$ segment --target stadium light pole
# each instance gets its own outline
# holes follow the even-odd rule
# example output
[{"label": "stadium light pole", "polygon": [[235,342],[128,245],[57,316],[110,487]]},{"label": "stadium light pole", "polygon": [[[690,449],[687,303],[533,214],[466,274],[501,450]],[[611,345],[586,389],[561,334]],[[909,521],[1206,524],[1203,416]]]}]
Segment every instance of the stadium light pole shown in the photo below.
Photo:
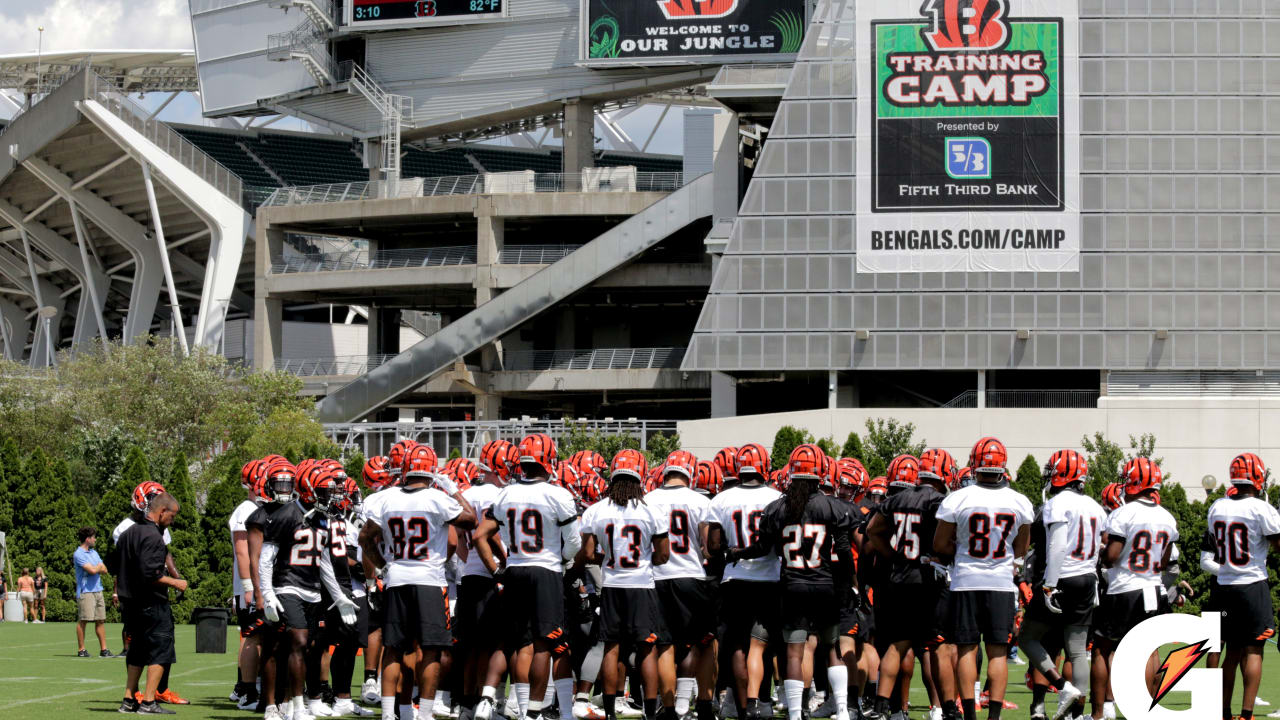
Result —
[{"label": "stadium light pole", "polygon": [[50,329],[52,318],[58,314],[58,309],[53,306],[43,306],[38,309],[37,314],[43,324],[46,338],[46,367],[56,367],[56,362],[55,355],[56,349],[52,347],[51,334],[51,329]]}]

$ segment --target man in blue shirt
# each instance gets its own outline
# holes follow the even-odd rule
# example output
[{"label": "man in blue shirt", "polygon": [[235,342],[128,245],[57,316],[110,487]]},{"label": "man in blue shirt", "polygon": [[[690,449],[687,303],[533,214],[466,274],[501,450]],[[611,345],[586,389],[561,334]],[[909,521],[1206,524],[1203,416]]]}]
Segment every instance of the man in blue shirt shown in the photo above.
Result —
[{"label": "man in blue shirt", "polygon": [[78,610],[77,639],[79,648],[77,657],[90,657],[85,647],[85,624],[91,621],[95,623],[95,629],[100,645],[100,657],[113,657],[107,646],[104,624],[106,619],[105,604],[103,594],[102,576],[107,573],[107,569],[94,547],[96,543],[96,530],[90,526],[79,529],[78,536],[80,544],[73,556]]}]

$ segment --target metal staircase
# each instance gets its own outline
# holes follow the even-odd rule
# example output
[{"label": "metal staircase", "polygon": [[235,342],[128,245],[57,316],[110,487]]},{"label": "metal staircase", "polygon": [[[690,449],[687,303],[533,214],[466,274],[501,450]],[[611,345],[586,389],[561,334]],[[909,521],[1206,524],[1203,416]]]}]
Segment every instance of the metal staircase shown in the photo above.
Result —
[{"label": "metal staircase", "polygon": [[287,12],[289,8],[298,7],[317,27],[322,28],[328,33],[337,32],[337,24],[334,15],[333,3],[329,0],[270,0],[269,7],[282,9]]},{"label": "metal staircase", "polygon": [[380,161],[384,179],[380,194],[383,198],[396,196],[401,172],[401,128],[409,123],[413,113],[412,98],[387,92],[360,66],[353,63],[349,79],[350,90],[363,96],[381,114]]},{"label": "metal staircase", "polygon": [[499,338],[649,249],[677,231],[702,218],[711,217],[713,210],[713,177],[708,173],[612,228],[569,255],[538,272],[429,337],[326,397],[316,405],[321,422],[349,422],[359,420],[386,406],[462,358]]},{"label": "metal staircase", "polygon": [[268,59],[274,61],[298,60],[302,62],[319,87],[330,87],[337,83],[337,69],[327,49],[327,40],[329,32],[322,23],[318,24],[316,19],[309,14],[304,21],[293,30],[268,36]]}]

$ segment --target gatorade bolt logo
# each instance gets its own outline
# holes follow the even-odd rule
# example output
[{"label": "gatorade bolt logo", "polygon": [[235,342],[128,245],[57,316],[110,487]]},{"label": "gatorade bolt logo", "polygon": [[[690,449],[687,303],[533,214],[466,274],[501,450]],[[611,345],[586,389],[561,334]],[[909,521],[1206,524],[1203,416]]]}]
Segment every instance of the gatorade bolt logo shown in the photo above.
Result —
[{"label": "gatorade bolt logo", "polygon": [[726,16],[737,10],[738,0],[659,0],[659,6],[665,17],[670,20],[718,18]]},{"label": "gatorade bolt logo", "polygon": [[[1138,625],[1125,636],[1117,648],[1112,666],[1111,686],[1119,711],[1128,720],[1178,720],[1182,718],[1200,718],[1217,717],[1222,705],[1221,669],[1192,668],[1206,654],[1219,651],[1221,622],[1220,613],[1205,613],[1201,615],[1164,614],[1151,618]],[[1155,675],[1155,693],[1153,697],[1148,691],[1144,674],[1150,654],[1171,643],[1177,646],[1165,653]],[[1172,691],[1191,692],[1190,710],[1174,711],[1161,706],[1160,702]]]},{"label": "gatorade bolt logo", "polygon": [[1006,0],[925,0],[921,10],[922,14],[932,19],[932,28],[923,30],[922,34],[927,44],[936,52],[951,52],[973,50],[995,50],[1004,46],[1009,37],[1009,30],[1006,20]]}]

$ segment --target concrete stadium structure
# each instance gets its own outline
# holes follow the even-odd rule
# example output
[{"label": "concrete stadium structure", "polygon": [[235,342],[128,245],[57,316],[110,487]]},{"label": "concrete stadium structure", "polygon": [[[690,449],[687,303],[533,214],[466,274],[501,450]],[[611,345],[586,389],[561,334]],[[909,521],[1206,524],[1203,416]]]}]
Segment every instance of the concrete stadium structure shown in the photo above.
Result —
[{"label": "concrete stadium structure", "polygon": [[[516,416],[676,418],[688,443],[702,454],[746,436],[763,441],[786,420],[841,438],[869,417],[901,416],[959,455],[980,432],[1000,433],[1015,453],[1047,451],[1097,429],[1116,437],[1154,431],[1181,481],[1221,473],[1239,444],[1268,451],[1280,381],[1280,4],[1255,0],[1063,0],[1079,17],[1080,269],[1067,272],[861,272],[856,247],[857,103],[866,86],[855,75],[857,6],[853,0],[814,1],[798,54],[595,66],[582,55],[584,24],[578,0],[509,0],[501,18],[374,31],[353,27],[323,0],[202,0],[192,3],[195,58],[148,58],[169,65],[170,84],[141,85],[137,58],[111,71],[65,63],[56,88],[6,127],[0,169],[1,275],[8,356],[43,363],[36,310],[52,305],[56,347],[104,334],[127,339],[186,320],[197,343],[222,349],[223,322],[237,320],[237,357],[306,374],[324,420],[491,420]],[[294,137],[245,122],[232,129],[165,128],[118,98],[121,89],[187,90],[194,77],[210,117],[292,115],[335,132],[309,161]],[[655,156],[621,132],[617,119],[643,102],[688,108],[682,157]],[[306,336],[306,325],[332,339],[337,325],[364,328],[328,357]],[[158,226],[166,239],[177,300],[157,303],[160,285]],[[31,87],[32,72],[0,70],[10,87]],[[501,135],[516,147],[466,144]]]}]

